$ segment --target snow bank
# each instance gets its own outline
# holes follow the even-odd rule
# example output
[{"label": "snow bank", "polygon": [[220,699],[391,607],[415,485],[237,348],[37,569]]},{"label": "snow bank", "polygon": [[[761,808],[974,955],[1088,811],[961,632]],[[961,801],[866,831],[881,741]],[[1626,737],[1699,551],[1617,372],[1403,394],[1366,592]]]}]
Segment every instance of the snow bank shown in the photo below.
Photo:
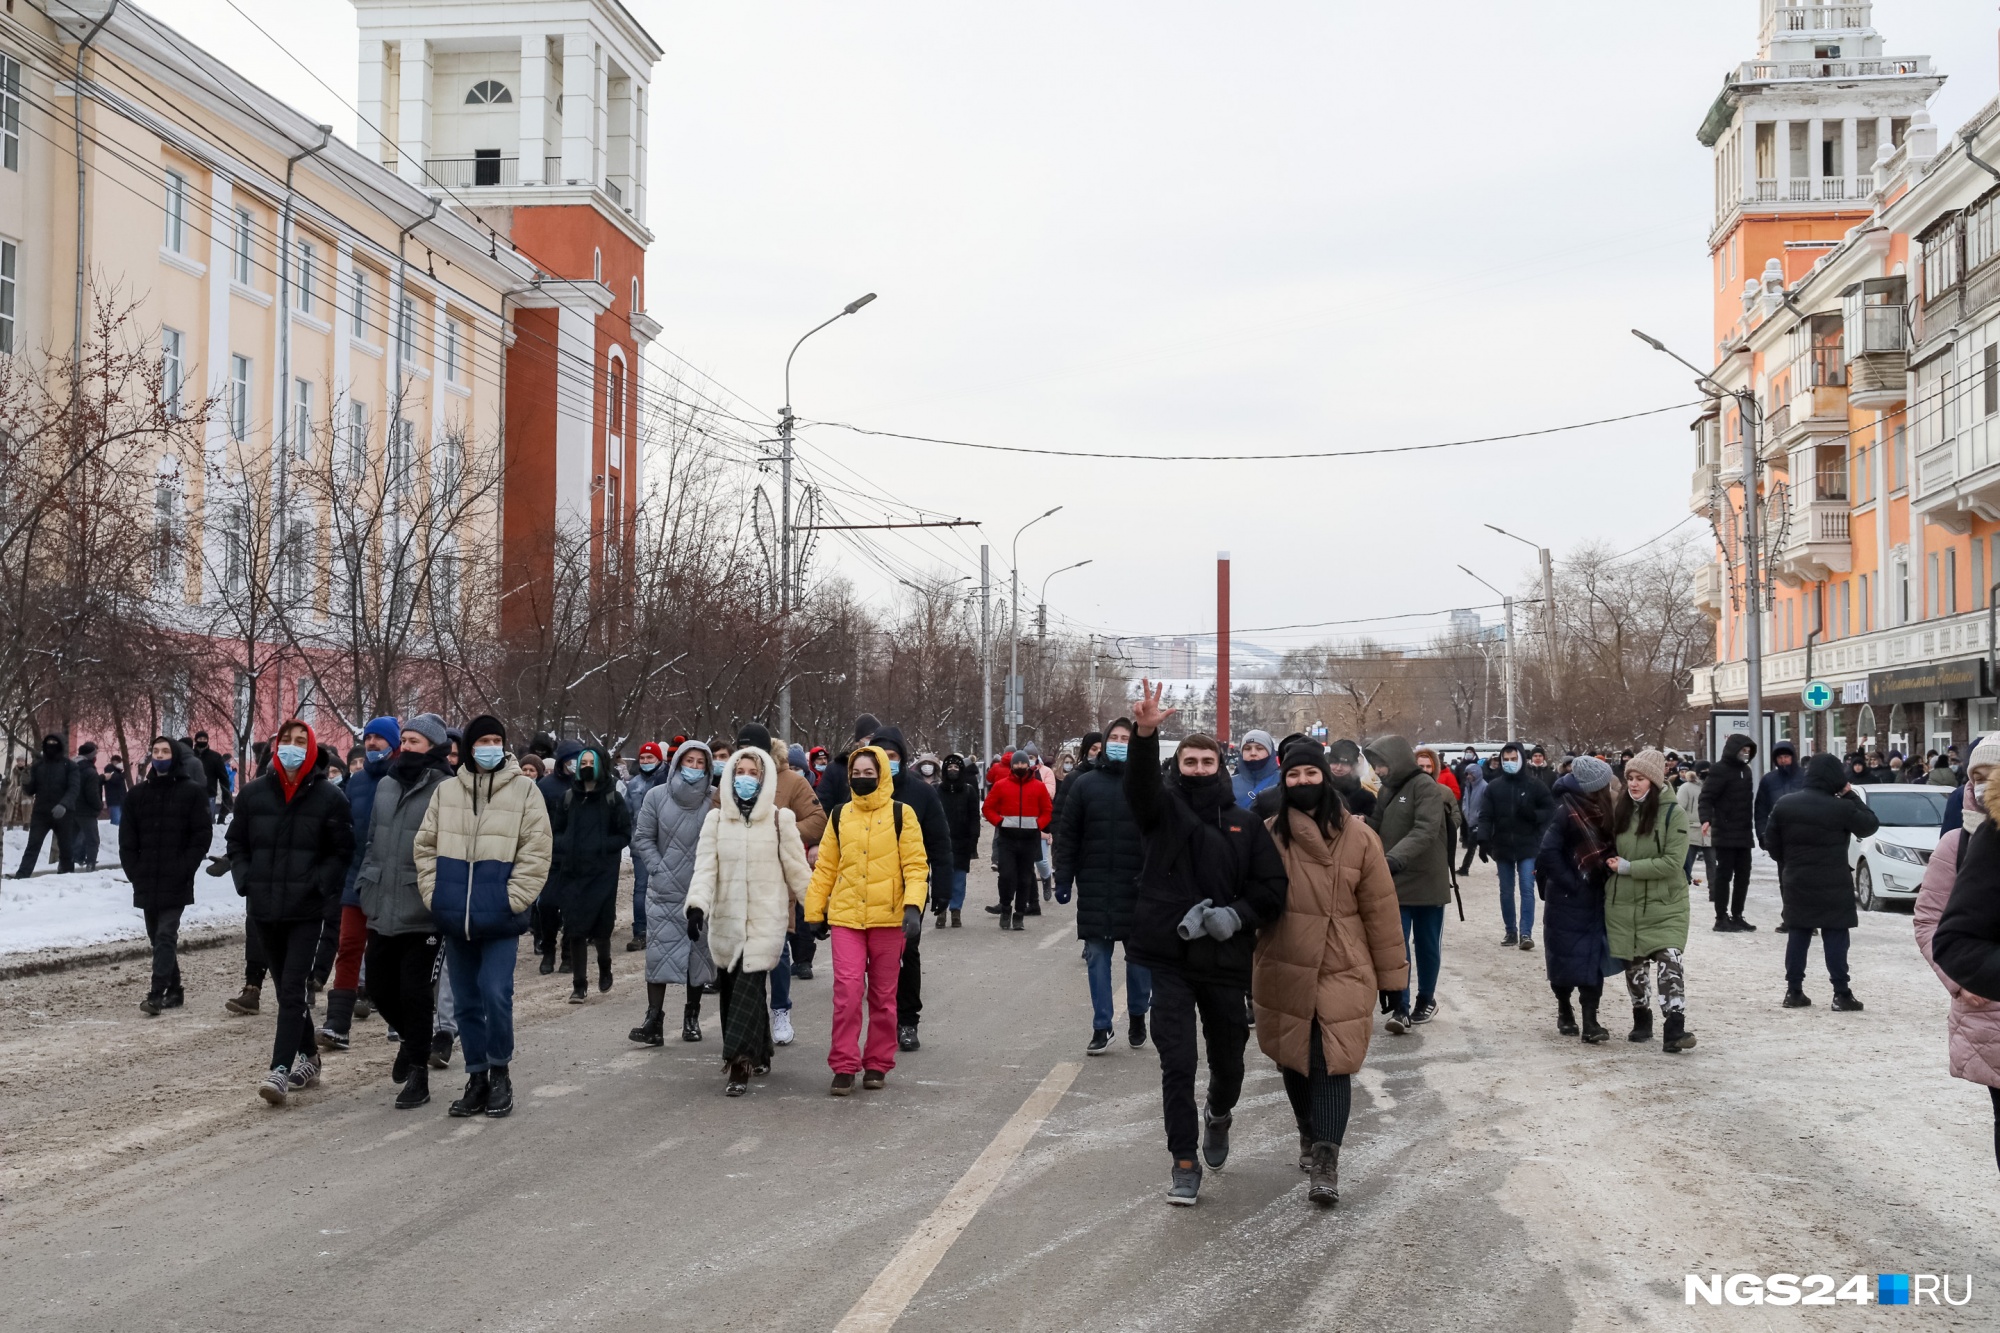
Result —
[{"label": "snow bank", "polygon": [[[9,828],[0,839],[7,879],[0,881],[0,955],[145,938],[142,912],[131,905],[131,886],[117,865],[117,830],[107,822],[101,824],[101,846],[98,871],[56,874],[46,842],[34,878],[22,882],[11,878],[26,845],[26,831]],[[240,924],[244,918],[244,905],[229,877],[212,877],[204,871],[196,875],[195,902],[182,916],[183,928]],[[211,851],[220,855],[224,849],[224,828],[215,828]]]}]

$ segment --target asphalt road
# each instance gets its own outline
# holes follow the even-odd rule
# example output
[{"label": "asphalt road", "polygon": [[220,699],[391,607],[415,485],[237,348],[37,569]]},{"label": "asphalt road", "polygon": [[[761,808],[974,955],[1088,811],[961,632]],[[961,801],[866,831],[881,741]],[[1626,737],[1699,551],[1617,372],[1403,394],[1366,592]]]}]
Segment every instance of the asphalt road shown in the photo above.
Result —
[{"label": "asphalt road", "polygon": [[[620,955],[614,991],[570,1007],[565,979],[520,973],[517,1112],[505,1122],[446,1118],[461,1073],[435,1074],[432,1106],[397,1113],[379,1020],[358,1026],[355,1051],[329,1057],[324,1087],[272,1111],[252,1094],[271,1019],[220,1020],[221,985],[158,1021],[136,1015],[136,988],[83,974],[0,983],[0,1159],[12,1157],[0,1210],[0,1326],[9,1329],[886,1329],[1507,1329],[1870,1327],[1909,1311],[1687,1308],[1686,1272],[1972,1272],[1974,1305],[1924,1313],[1927,1328],[1995,1328],[2000,1220],[1986,1096],[1943,1075],[1941,992],[1910,946],[1907,915],[1869,916],[1853,951],[1866,1015],[1812,1011],[1780,1011],[1779,936],[1696,936],[1688,954],[1695,1051],[1676,1058],[1621,1040],[1628,1014],[1614,985],[1605,1012],[1619,1039],[1595,1049],[1555,1036],[1539,955],[1499,949],[1490,871],[1467,884],[1472,923],[1447,923],[1442,1016],[1417,1037],[1378,1036],[1356,1092],[1336,1212],[1307,1205],[1290,1114],[1275,1070],[1254,1049],[1229,1168],[1206,1179],[1199,1208],[1169,1208],[1155,1053],[1118,1041],[1111,1056],[1086,1060],[1088,996],[1068,908],[1004,934],[975,905],[963,930],[927,931],[924,1049],[902,1057],[884,1092],[828,1098],[829,969],[793,988],[798,1039],[745,1099],[724,1099],[713,1003],[704,1044],[637,1048],[625,1038],[644,1006],[636,955]],[[1751,916],[1775,916],[1770,885],[1758,885]]]}]

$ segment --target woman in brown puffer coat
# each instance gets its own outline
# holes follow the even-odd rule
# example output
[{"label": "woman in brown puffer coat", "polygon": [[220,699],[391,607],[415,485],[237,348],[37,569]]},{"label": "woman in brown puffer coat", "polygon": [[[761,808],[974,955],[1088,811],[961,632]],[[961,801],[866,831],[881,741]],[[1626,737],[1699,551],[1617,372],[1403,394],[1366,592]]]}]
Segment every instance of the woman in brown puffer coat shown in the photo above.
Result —
[{"label": "woman in brown puffer coat", "polygon": [[1368,1048],[1378,996],[1386,1009],[1409,982],[1396,887],[1378,836],[1362,819],[1347,812],[1333,785],[1322,747],[1309,739],[1287,745],[1282,757],[1284,808],[1269,824],[1291,885],[1283,915],[1260,931],[1254,958],[1253,991],[1259,1047],[1280,1066],[1300,1133],[1300,1168],[1310,1173],[1309,1200],[1323,1207],[1337,1203],[1337,1157],[1351,1106],[1350,1076],[1361,1068]]}]

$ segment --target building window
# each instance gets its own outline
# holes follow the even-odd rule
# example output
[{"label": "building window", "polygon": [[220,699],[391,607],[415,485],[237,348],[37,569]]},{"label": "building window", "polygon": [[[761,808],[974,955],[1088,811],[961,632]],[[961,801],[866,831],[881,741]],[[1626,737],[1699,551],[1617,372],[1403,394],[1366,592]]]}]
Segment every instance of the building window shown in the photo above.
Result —
[{"label": "building window", "polygon": [[176,498],[173,479],[170,473],[163,471],[156,478],[153,511],[153,570],[156,584],[163,588],[168,586],[173,574],[176,528]]},{"label": "building window", "polygon": [[313,432],[312,423],[312,409],[313,387],[309,380],[301,378],[294,381],[294,420],[293,427],[295,455],[302,460],[310,458]]},{"label": "building window", "polygon": [[407,418],[398,417],[392,424],[389,441],[387,489],[393,495],[409,495],[414,489],[414,460],[412,447],[413,429],[411,421]]},{"label": "building window", "polygon": [[9,170],[19,170],[20,152],[19,140],[20,123],[21,67],[19,61],[10,56],[0,55],[0,165]]},{"label": "building window", "polygon": [[1957,565],[1956,552],[1954,548],[1944,554],[1944,566],[1945,576],[1942,590],[1944,615],[1956,614],[1958,610]]},{"label": "building window", "polygon": [[457,383],[459,379],[460,345],[463,330],[458,320],[447,320],[445,331],[445,360],[444,377],[448,382]]},{"label": "building window", "polygon": [[233,280],[244,287],[252,284],[252,271],[253,222],[250,211],[243,207],[237,207],[234,216],[233,245]]},{"label": "building window", "polygon": [[2000,411],[2000,344],[1990,344],[1984,349],[1982,371],[1983,414],[1990,417]]},{"label": "building window", "polygon": [[1904,425],[1898,424],[1894,429],[1891,442],[1892,476],[1892,490],[1905,490],[1908,484],[1906,438]]},{"label": "building window", "polygon": [[437,498],[447,505],[456,505],[459,499],[459,490],[463,473],[463,459],[464,447],[462,438],[451,433],[438,442],[435,453],[433,482]]},{"label": "building window", "polygon": [[365,341],[368,335],[367,315],[370,281],[367,271],[357,267],[352,274],[351,337]]},{"label": "building window", "polygon": [[1928,556],[1924,602],[1928,618],[1936,618],[1940,612],[1939,595],[1940,590],[1939,569],[1939,557],[1935,552]]},{"label": "building window", "polygon": [[630,311],[636,313],[640,311],[640,285],[639,280],[636,276],[631,279],[630,288]]},{"label": "building window", "polygon": [[497,80],[487,79],[476,83],[468,92],[465,98],[465,105],[495,105],[512,103],[513,99],[510,90]]},{"label": "building window", "polygon": [[231,366],[229,417],[231,437],[240,444],[247,440],[251,386],[251,360],[243,355],[231,355]]},{"label": "building window", "polygon": [[358,478],[365,472],[368,423],[368,408],[364,402],[350,400],[348,407],[346,450],[346,467],[350,478]]},{"label": "building window", "polygon": [[1958,282],[1960,271],[1962,217],[1954,215],[1923,238],[1924,299],[1928,303],[1949,292]]},{"label": "building window", "polygon": [[397,316],[396,343],[396,354],[400,362],[409,363],[414,360],[416,321],[414,298],[406,294],[400,297]]},{"label": "building window", "polygon": [[1894,611],[1897,625],[1909,624],[1912,617],[1912,579],[1908,559],[1904,557],[1897,560],[1894,566],[1894,582],[1892,593],[1895,599]]},{"label": "building window", "polygon": [[224,588],[230,595],[242,592],[247,571],[247,530],[245,508],[240,504],[231,504],[225,507],[223,531],[224,557]]},{"label": "building window", "polygon": [[165,178],[164,229],[163,245],[167,250],[177,253],[184,252],[188,178],[179,172],[168,171]]},{"label": "building window", "polygon": [[312,679],[308,677],[301,677],[296,680],[297,717],[309,725],[316,724],[316,702]]},{"label": "building window", "polygon": [[1866,633],[1872,624],[1872,612],[1869,594],[1870,584],[1870,576],[1865,573],[1860,576],[1860,589],[1859,593],[1861,630]]},{"label": "building window", "polygon": [[298,312],[310,314],[313,307],[313,293],[315,262],[315,246],[309,242],[300,242],[296,262],[294,304]]},{"label": "building window", "polygon": [[160,395],[163,415],[171,420],[181,419],[183,407],[182,401],[185,372],[185,341],[183,332],[169,328],[162,328],[162,381]]},{"label": "building window", "polygon": [[609,367],[608,429],[611,433],[622,435],[624,428],[625,380],[623,360],[619,358],[612,358]]},{"label": "building window", "polygon": [[15,348],[17,285],[17,248],[15,243],[0,241],[0,353],[11,354]]},{"label": "building window", "polygon": [[603,270],[601,248],[594,248],[593,255],[593,281],[602,282]]}]

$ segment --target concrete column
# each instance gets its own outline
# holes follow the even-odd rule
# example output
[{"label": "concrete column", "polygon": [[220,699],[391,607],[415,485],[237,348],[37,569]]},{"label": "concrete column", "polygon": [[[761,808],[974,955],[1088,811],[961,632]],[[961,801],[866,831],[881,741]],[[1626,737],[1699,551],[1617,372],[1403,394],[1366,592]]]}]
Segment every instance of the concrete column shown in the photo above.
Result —
[{"label": "concrete column", "polygon": [[647,138],[648,88],[644,83],[634,78],[631,111],[632,119],[629,151],[631,163],[630,175],[633,216],[642,227],[646,224]]},{"label": "concrete column", "polygon": [[564,33],[563,47],[562,180],[567,181],[593,182],[594,146],[592,134],[595,127],[596,61],[594,40],[588,30]]},{"label": "concrete column", "polygon": [[1890,623],[1886,577],[1889,567],[1889,470],[1884,448],[1883,412],[1876,412],[1873,434],[1875,445],[1870,454],[1871,492],[1874,497],[1876,530],[1876,563],[1873,580],[1873,606],[1870,613],[1872,629],[1880,629]]},{"label": "concrete column", "polygon": [[1782,119],[1774,122],[1774,163],[1778,197],[1781,202],[1790,198],[1792,121]]},{"label": "concrete column", "polygon": [[1893,128],[1892,117],[1877,117],[1877,136],[1878,154],[1885,145],[1893,150]]},{"label": "concrete column", "polygon": [[607,180],[608,164],[609,85],[608,62],[600,49],[593,63],[592,97],[594,114],[591,122],[592,144],[592,181],[602,187]]},{"label": "concrete column", "polygon": [[1755,201],[1757,176],[1756,155],[1757,122],[1745,117],[1742,122],[1742,130],[1738,148],[1740,160],[1738,164],[1741,179],[1742,197],[1746,202]]},{"label": "concrete column", "polygon": [[1816,117],[1809,120],[1806,145],[1807,157],[1807,178],[1812,181],[1811,196],[1815,200],[1824,198],[1823,149],[1825,121]]},{"label": "concrete column", "polygon": [[1842,143],[1841,168],[1847,182],[1847,198],[1865,197],[1869,191],[1861,189],[1858,179],[1859,167],[1857,137],[1857,119],[1850,117],[1842,121]]},{"label": "concrete column", "polygon": [[383,149],[382,127],[386,125],[388,116],[384,102],[385,60],[385,44],[380,40],[363,38],[359,44],[356,146],[370,159],[380,163]]},{"label": "concrete column", "polygon": [[545,182],[544,168],[547,119],[548,49],[547,38],[540,34],[530,34],[521,38],[521,71],[519,97],[519,118],[518,179],[521,185],[537,185]]},{"label": "concrete column", "polygon": [[429,160],[432,72],[428,43],[422,38],[408,38],[400,42],[400,87],[398,141],[398,174],[403,180],[420,185],[426,180],[422,167]]}]

